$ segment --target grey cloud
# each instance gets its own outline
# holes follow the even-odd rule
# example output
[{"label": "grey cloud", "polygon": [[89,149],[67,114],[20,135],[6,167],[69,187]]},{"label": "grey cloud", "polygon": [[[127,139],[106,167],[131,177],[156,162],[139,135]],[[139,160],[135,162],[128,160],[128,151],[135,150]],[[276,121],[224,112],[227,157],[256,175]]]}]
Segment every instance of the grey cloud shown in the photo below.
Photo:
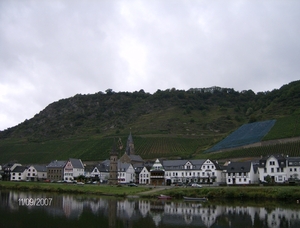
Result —
[{"label": "grey cloud", "polygon": [[65,0],[47,1],[0,1],[0,90],[0,130],[9,127],[33,116],[50,103],[62,98],[70,97],[78,93],[93,93],[111,88],[116,91],[131,91],[143,89],[149,92],[170,88],[187,89],[194,87],[220,86],[233,88],[237,90],[251,89],[256,92],[270,90],[294,80],[298,80],[300,49],[298,40],[300,28],[300,1],[168,1],[69,1]]}]

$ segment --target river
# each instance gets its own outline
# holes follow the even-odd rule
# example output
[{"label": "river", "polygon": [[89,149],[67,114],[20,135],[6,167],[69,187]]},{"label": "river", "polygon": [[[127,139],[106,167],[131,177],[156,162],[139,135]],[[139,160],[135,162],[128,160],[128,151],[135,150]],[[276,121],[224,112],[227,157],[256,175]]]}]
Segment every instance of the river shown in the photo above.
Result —
[{"label": "river", "polygon": [[125,198],[104,197],[94,196],[45,193],[12,191],[2,190],[0,193],[0,227],[84,227],[88,228],[92,227],[117,228],[127,227],[138,228],[147,228],[158,227],[162,228],[173,227],[234,228],[246,227],[269,228],[300,228],[300,205],[295,202],[286,203],[284,202],[227,202],[209,201],[204,203],[198,202],[186,202],[182,200],[171,201]]}]

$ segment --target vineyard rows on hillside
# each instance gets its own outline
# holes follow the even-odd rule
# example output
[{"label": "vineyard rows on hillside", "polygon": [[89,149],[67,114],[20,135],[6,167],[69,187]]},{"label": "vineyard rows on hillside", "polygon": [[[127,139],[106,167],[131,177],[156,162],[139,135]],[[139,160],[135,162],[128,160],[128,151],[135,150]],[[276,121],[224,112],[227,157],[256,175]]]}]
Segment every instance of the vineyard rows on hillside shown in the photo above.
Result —
[{"label": "vineyard rows on hillside", "polygon": [[201,158],[207,158],[215,160],[220,160],[234,158],[258,158],[274,154],[283,154],[284,156],[295,157],[299,157],[300,155],[300,141],[296,141],[296,142],[285,143],[274,145],[272,145],[257,147],[243,149],[239,149],[230,151],[214,153],[206,154],[202,154],[197,157]]}]

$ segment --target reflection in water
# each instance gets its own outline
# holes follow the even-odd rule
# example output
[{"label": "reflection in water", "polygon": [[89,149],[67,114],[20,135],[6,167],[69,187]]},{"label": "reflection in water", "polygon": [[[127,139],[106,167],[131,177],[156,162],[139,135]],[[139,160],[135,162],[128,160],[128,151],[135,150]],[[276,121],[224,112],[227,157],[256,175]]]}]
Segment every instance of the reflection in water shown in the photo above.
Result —
[{"label": "reflection in water", "polygon": [[[141,227],[141,223],[143,228],[150,227],[242,227],[291,227],[300,227],[299,209],[285,208],[276,207],[272,208],[249,206],[231,206],[217,205],[209,203],[204,203],[177,201],[153,201],[142,199],[135,200],[131,199],[123,199],[92,197],[87,197],[80,195],[56,195],[52,193],[37,193],[10,191],[0,191],[1,202],[0,203],[0,221],[5,221],[10,217],[18,215],[18,219],[40,216],[42,221],[36,220],[36,226],[41,222],[50,225],[50,220],[52,225],[62,224],[75,226],[79,226],[87,224],[91,227]],[[21,206],[18,199],[34,198],[51,198],[52,200],[51,205],[41,207],[25,205]],[[4,225],[11,226],[18,226],[18,224],[27,224],[19,221],[7,221]],[[2,218],[1,216],[7,216]]]}]

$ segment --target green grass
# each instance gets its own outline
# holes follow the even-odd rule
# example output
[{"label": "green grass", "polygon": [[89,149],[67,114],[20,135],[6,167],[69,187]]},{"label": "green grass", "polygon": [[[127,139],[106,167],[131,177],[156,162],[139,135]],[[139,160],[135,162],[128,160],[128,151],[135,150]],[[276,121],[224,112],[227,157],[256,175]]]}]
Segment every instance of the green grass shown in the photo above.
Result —
[{"label": "green grass", "polygon": [[229,187],[213,187],[191,188],[186,188],[178,187],[162,191],[158,193],[154,193],[147,196],[153,198],[161,194],[169,195],[175,198],[180,199],[184,196],[193,197],[206,197],[209,199],[229,199],[256,200],[261,199],[284,200],[296,200],[300,198],[300,188],[297,186],[265,186],[261,187],[257,186],[231,186]]},{"label": "green grass", "polygon": [[121,187],[105,185],[91,185],[87,184],[83,185],[70,184],[60,183],[50,183],[28,182],[18,182],[0,181],[0,189],[12,189],[26,191],[45,191],[49,192],[72,193],[77,193],[92,194],[103,195],[124,196],[131,195],[146,191],[150,189],[147,187],[133,187],[123,186]]},{"label": "green grass", "polygon": [[275,124],[268,134],[265,136],[263,140],[265,141],[270,140],[284,138],[289,138],[293,137],[300,136],[300,116],[298,115],[291,115],[293,116],[288,116],[280,118],[277,119]]}]

